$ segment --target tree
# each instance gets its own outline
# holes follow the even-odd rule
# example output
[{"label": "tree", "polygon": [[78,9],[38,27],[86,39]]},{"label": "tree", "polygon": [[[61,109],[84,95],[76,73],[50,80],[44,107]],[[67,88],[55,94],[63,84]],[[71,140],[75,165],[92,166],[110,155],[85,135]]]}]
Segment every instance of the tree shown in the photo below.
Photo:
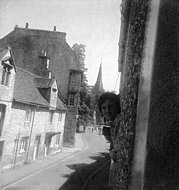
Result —
[{"label": "tree", "polygon": [[79,115],[79,119],[81,123],[81,124],[86,126],[90,121],[92,119],[91,108],[91,96],[88,89],[88,82],[86,74],[87,70],[87,68],[85,66],[85,55],[86,49],[85,45],[81,44],[79,44],[75,43],[72,47],[73,50],[80,65],[80,68],[83,72],[82,80],[82,84],[80,92],[80,105],[78,109]]}]

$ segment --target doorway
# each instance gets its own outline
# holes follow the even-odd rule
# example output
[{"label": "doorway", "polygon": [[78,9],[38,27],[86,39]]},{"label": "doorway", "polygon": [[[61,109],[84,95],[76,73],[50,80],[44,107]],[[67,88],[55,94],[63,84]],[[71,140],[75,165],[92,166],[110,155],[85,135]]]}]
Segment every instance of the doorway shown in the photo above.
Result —
[{"label": "doorway", "polygon": [[39,158],[39,154],[40,142],[41,136],[39,135],[37,136],[36,136],[34,144],[34,149],[33,156],[33,160],[35,160]]}]

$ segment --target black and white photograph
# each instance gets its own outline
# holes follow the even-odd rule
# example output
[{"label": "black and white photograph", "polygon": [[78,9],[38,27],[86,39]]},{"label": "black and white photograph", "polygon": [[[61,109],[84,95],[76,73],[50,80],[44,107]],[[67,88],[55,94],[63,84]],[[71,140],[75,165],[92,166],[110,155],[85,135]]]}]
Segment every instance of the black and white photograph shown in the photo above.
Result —
[{"label": "black and white photograph", "polygon": [[179,190],[179,55],[178,51],[179,43],[179,0],[173,0],[36,0],[0,0],[0,190]]}]

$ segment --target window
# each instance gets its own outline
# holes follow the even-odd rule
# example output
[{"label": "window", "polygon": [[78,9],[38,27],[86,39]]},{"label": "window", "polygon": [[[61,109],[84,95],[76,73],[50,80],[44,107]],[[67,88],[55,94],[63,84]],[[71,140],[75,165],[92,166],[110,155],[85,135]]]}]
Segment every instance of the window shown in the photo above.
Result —
[{"label": "window", "polygon": [[19,153],[22,153],[26,151],[27,149],[29,137],[22,137],[21,139],[20,146]]},{"label": "window", "polygon": [[54,112],[52,111],[50,111],[49,114],[49,122],[52,123],[53,121],[53,116]]},{"label": "window", "polygon": [[72,123],[73,125],[73,123],[71,119],[69,119],[68,122],[68,130],[71,130],[73,127]]},{"label": "window", "polygon": [[26,110],[25,121],[29,121],[28,122],[31,120],[32,110],[31,109],[28,109]]},{"label": "window", "polygon": [[61,132],[60,134],[59,132],[56,136],[56,143],[54,144],[59,145],[60,145]]},{"label": "window", "polygon": [[56,88],[52,88],[51,94],[51,98],[52,100],[56,100],[57,98],[57,89]]},{"label": "window", "polygon": [[71,94],[69,96],[69,105],[74,106],[75,104],[75,95]]},{"label": "window", "polygon": [[2,132],[3,127],[5,114],[5,110],[6,106],[2,104],[0,104],[0,137]]},{"label": "window", "polygon": [[62,113],[59,113],[58,117],[58,121],[62,121]]},{"label": "window", "polygon": [[3,68],[2,76],[1,81],[1,85],[9,86],[7,85],[9,85],[10,73],[10,66],[5,65]]},{"label": "window", "polygon": [[73,74],[71,76],[71,85],[76,85],[78,81],[78,79],[77,75]]},{"label": "window", "polygon": [[47,57],[47,61],[46,68],[49,69],[49,59]]},{"label": "window", "polygon": [[4,141],[0,141],[0,162],[2,160],[3,150],[4,145]]}]

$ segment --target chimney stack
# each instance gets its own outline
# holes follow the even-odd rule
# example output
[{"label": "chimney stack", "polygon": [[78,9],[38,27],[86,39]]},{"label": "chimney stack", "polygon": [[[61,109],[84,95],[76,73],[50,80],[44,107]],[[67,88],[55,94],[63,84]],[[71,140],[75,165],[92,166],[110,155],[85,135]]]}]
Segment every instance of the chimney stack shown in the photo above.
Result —
[{"label": "chimney stack", "polygon": [[56,26],[54,26],[54,31],[56,31]]},{"label": "chimney stack", "polygon": [[28,28],[29,24],[27,23],[26,22],[26,27],[24,28]]}]

